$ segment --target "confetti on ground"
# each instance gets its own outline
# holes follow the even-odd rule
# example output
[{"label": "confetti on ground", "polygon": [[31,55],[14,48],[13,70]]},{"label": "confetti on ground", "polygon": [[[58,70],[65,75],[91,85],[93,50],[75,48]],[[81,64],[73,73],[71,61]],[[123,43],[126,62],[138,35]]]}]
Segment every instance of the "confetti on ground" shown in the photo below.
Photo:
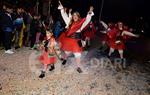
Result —
[{"label": "confetti on ground", "polygon": [[[86,68],[85,73],[81,74],[80,74],[74,69],[75,63],[72,63],[73,59],[72,57],[69,59],[66,66],[60,66],[60,61],[57,63],[56,70],[52,72],[47,72],[46,76],[43,80],[38,78],[42,65],[36,59],[37,54],[41,54],[27,48],[23,48],[18,50],[17,50],[15,54],[13,55],[6,55],[2,49],[0,52],[0,95],[150,95],[150,78],[148,73],[143,71],[143,67],[138,64],[134,63],[129,67],[125,70],[121,71],[118,72],[118,71],[112,68],[108,67],[102,68],[102,65],[95,67],[91,67],[94,65],[89,63],[86,59],[84,65],[83,63],[83,68]],[[84,60],[85,59],[87,55],[85,54],[94,54],[95,51],[93,51],[88,53],[84,51],[83,58]]]}]

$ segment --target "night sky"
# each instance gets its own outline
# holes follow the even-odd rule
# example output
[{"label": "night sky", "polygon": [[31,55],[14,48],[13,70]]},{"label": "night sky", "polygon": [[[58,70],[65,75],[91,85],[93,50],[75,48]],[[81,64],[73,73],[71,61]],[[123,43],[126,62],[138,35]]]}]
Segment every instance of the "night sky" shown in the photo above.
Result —
[{"label": "night sky", "polygon": [[[150,0],[104,0],[103,9],[102,13],[101,20],[105,21],[106,23],[111,22],[115,22],[121,21],[125,23],[131,27],[133,27],[137,26],[136,23],[137,25],[139,21],[146,25],[143,26],[146,26],[146,32],[147,30],[150,35],[150,16],[149,14],[150,4],[149,2]],[[95,10],[94,9],[95,13],[94,19],[98,21],[101,7],[102,7],[101,4],[102,0],[60,0],[63,4],[64,6],[69,8],[73,8],[74,11],[79,11],[81,15],[81,17],[85,17],[91,5],[94,6]],[[37,0],[0,0],[0,3],[4,2],[8,2],[14,5],[20,5],[24,7],[28,10],[30,7],[32,10],[35,5]],[[52,0],[53,11],[50,12],[53,14],[55,18],[56,17],[55,19],[59,19],[59,16],[55,16],[59,14],[59,11],[57,9],[58,4],[58,0]],[[42,12],[42,3],[47,0],[38,0],[40,3],[40,12]],[[140,21],[140,18],[143,17],[142,21]],[[54,14],[57,12],[58,14]]]},{"label": "night sky", "polygon": [[[112,19],[117,20],[126,18],[130,19],[128,18],[140,17],[140,16],[149,17],[149,13],[147,12],[149,8],[150,5],[149,0],[104,0],[104,3],[102,15],[102,19]],[[72,7],[75,11],[79,11],[81,14],[81,16],[85,16],[88,10],[90,5],[93,5],[95,8],[95,16],[98,20],[99,16],[101,5],[102,0],[61,0],[66,7]],[[3,1],[7,1],[13,3],[13,4],[21,2],[23,2],[22,5],[23,6],[25,7],[34,6],[37,0],[1,0],[1,2]],[[58,5],[58,0],[52,0],[53,4]],[[40,2],[41,5],[44,0],[39,0]],[[19,5],[21,5],[20,3]]]},{"label": "night sky", "polygon": [[[148,0],[104,0],[103,13],[102,15],[105,16],[120,16],[118,17],[123,16],[125,17],[130,16],[148,16],[147,10],[148,8],[149,5],[150,7],[150,2],[149,4]],[[100,11],[101,5],[101,1],[103,0],[67,0],[71,2],[72,1],[74,1],[74,7],[75,5],[79,6],[79,9],[83,11],[86,11],[87,10],[87,6],[94,5],[97,16],[98,15]]]}]

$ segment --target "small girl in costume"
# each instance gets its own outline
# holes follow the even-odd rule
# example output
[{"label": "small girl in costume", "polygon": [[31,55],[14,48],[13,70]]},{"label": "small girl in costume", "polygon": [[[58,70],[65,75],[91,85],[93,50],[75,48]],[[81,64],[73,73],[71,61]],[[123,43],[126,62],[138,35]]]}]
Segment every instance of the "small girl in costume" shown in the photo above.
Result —
[{"label": "small girl in costume", "polygon": [[45,77],[45,73],[49,65],[51,68],[50,67],[49,71],[53,71],[55,68],[54,63],[56,63],[56,59],[55,52],[54,48],[56,43],[54,37],[53,38],[53,33],[49,30],[47,30],[46,33],[46,40],[44,40],[42,45],[40,47],[41,51],[42,49],[42,54],[39,59],[40,59],[40,61],[43,65],[44,66],[43,70],[42,70],[40,75],[39,78],[44,78]]}]

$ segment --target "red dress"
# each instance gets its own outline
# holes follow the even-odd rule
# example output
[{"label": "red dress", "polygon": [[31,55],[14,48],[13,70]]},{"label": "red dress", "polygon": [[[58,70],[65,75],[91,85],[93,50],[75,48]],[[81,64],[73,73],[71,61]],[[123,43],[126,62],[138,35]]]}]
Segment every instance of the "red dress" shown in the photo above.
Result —
[{"label": "red dress", "polygon": [[60,45],[61,43],[61,48],[62,50],[76,53],[77,52],[82,52],[82,48],[79,44],[78,42],[81,40],[79,39],[68,37],[70,36],[78,30],[80,29],[85,20],[85,19],[86,18],[80,20],[80,21],[73,23],[69,29],[65,32],[60,35],[59,39]]},{"label": "red dress", "polygon": [[[54,53],[49,53],[49,51],[46,51],[45,48],[42,52],[42,54],[39,58],[40,62],[43,64],[47,65],[56,63],[56,61],[57,61],[55,56]],[[51,43],[53,43],[54,39],[55,38],[51,38],[48,43],[49,46]]]},{"label": "red dress", "polygon": [[89,23],[83,30],[84,33],[83,34],[84,37],[87,37],[91,39],[95,37],[96,30],[93,23]]},{"label": "red dress", "polygon": [[[111,31],[107,33],[108,37],[108,43],[109,47],[115,49],[120,50],[124,50],[125,48],[125,44],[126,36],[118,36],[120,37],[116,36],[119,34],[117,33],[121,31],[118,31],[118,30],[114,28],[115,29],[109,30]],[[118,39],[119,38],[120,43],[116,43]]]}]

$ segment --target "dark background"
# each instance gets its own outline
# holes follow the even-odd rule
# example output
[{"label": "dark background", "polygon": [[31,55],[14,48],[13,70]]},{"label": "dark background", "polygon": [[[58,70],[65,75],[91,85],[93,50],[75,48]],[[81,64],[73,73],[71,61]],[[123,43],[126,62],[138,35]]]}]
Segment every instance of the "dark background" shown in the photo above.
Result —
[{"label": "dark background", "polygon": [[[122,21],[127,24],[131,27],[137,28],[139,26],[141,27],[140,23],[141,25],[142,23],[142,28],[143,26],[149,35],[150,33],[149,34],[150,28],[149,27],[150,23],[150,14],[149,16],[150,10],[150,5],[149,0],[104,0],[103,9],[101,19],[105,21],[106,22],[113,22]],[[102,7],[102,0],[61,0],[64,6],[69,8],[73,8],[74,11],[79,11],[82,17],[86,16],[88,10],[91,5],[94,6],[95,10],[95,15],[94,19],[97,20],[98,20],[100,16],[100,10]],[[36,4],[36,0],[0,0],[0,3],[6,2],[15,6],[19,6],[23,7],[27,10],[33,9]],[[55,12],[57,11],[58,1],[59,0],[52,0],[52,4],[51,6],[53,7],[51,12],[56,15]],[[43,2],[49,1],[47,0],[38,0],[40,3],[39,2],[40,10],[38,11],[42,12],[42,6]],[[140,17],[143,17],[141,20]],[[140,25],[135,25],[138,24]]]},{"label": "dark background", "polygon": [[[104,0],[103,12],[103,16],[119,16],[117,17],[123,16],[127,17],[128,16],[148,16],[149,9],[150,4],[148,0]],[[86,9],[91,5],[93,5],[95,8],[96,14],[98,15],[100,11],[101,5],[102,0],[61,0],[64,4],[65,6],[74,8],[75,9],[83,12],[83,14],[85,14],[84,12],[88,10]],[[8,2],[14,5],[15,5],[19,6],[18,5],[28,8],[35,5],[37,0],[4,0],[0,0],[0,2]],[[58,0],[52,0],[52,1],[54,5],[58,4]],[[38,0],[40,3],[41,4],[43,3],[41,2],[49,1],[47,0]]]}]

